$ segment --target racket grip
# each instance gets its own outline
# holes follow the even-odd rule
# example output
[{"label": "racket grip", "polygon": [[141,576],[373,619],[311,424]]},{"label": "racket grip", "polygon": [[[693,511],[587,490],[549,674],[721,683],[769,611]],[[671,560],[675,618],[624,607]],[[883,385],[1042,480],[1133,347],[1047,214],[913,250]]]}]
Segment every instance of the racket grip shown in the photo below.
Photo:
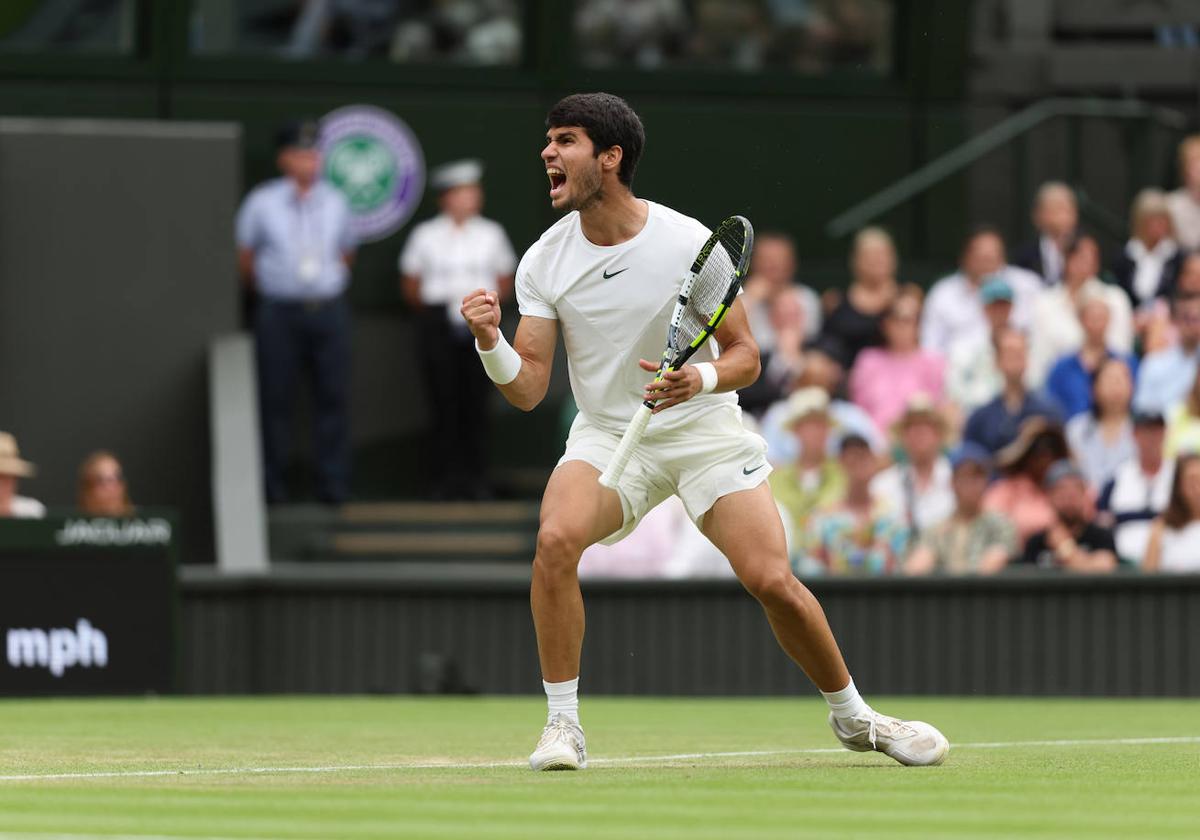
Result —
[{"label": "racket grip", "polygon": [[634,450],[639,443],[644,433],[652,413],[651,409],[644,404],[639,406],[638,410],[632,419],[608,464],[607,468],[599,479],[601,485],[610,489],[616,489],[623,473]]}]

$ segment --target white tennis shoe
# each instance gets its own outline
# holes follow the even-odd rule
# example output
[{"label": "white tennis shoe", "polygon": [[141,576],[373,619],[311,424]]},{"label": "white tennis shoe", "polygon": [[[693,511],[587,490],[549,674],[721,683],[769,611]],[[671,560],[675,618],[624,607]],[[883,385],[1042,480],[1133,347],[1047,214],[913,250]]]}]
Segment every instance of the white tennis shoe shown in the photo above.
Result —
[{"label": "white tennis shoe", "polygon": [[910,766],[926,766],[939,765],[945,760],[950,748],[949,742],[942,733],[930,724],[919,721],[904,721],[869,710],[863,714],[847,720],[838,719],[831,713],[828,721],[835,734],[845,748],[855,751],[880,751],[902,764]]},{"label": "white tennis shoe", "polygon": [[535,749],[529,759],[531,768],[536,771],[565,770],[573,770],[586,769],[587,763],[585,737],[581,726],[562,713],[553,716],[546,725]]}]

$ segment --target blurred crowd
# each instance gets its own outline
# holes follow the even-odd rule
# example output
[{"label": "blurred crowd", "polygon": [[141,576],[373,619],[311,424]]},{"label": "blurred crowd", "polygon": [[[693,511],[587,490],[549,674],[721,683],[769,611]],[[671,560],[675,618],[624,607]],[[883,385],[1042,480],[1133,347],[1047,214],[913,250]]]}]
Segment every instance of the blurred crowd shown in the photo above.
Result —
[{"label": "blurred crowd", "polygon": [[231,28],[221,24],[231,13],[227,0],[197,0],[192,12],[191,47],[197,53],[226,53],[238,50],[272,52],[296,59],[335,57],[347,59],[386,58],[399,62],[430,62],[481,65],[516,65],[524,55],[524,0],[250,0],[236,4],[236,24]]},{"label": "blurred crowd", "polygon": [[636,67],[647,69],[677,66],[704,66],[750,71],[769,69],[817,75],[835,69],[884,73],[890,69],[892,3],[887,0],[577,0],[574,21],[576,41],[584,65],[592,67]]},{"label": "blurred crowd", "polygon": [[[800,575],[919,575],[933,572],[991,574],[1017,566],[1102,573],[1126,567],[1154,571],[1200,571],[1200,180],[1200,135],[1187,138],[1178,149],[1182,186],[1172,193],[1146,188],[1131,202],[1128,241],[1108,255],[1080,224],[1075,194],[1068,185],[1054,181],[1039,188],[1032,209],[1033,236],[1013,248],[994,227],[972,229],[961,244],[958,268],[925,291],[904,282],[900,257],[886,230],[868,227],[854,238],[849,255],[850,282],[820,298],[804,284],[793,242],[781,232],[760,234],[744,297],[762,353],[763,375],[740,396],[748,419],[765,437],[774,471],[769,479],[785,522],[794,569]],[[635,532],[623,556],[594,548],[581,570],[592,575],[627,574],[639,559],[651,567],[637,574],[680,575],[676,553],[653,524],[646,536]],[[676,527],[687,545],[689,524]]]}]

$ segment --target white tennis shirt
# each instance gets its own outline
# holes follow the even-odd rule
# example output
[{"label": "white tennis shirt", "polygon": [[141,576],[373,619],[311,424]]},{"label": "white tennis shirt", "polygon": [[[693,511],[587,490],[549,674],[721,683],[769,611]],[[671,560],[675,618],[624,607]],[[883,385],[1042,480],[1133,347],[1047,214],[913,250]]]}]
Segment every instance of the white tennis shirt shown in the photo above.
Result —
[{"label": "white tennis shirt", "polygon": [[[615,246],[598,246],[586,240],[577,211],[571,212],[544,233],[525,253],[516,272],[516,294],[521,315],[558,320],[567,354],[571,386],[578,409],[591,424],[621,435],[641,402],[644,386],[653,376],[639,368],[638,358],[659,362],[665,344],[667,329],[680,286],[710,231],[699,221],[647,200],[649,211],[645,227],[631,239]],[[700,394],[651,418],[647,435],[675,429],[716,408],[737,405],[736,392]],[[688,362],[712,361],[719,351],[711,338]]]}]

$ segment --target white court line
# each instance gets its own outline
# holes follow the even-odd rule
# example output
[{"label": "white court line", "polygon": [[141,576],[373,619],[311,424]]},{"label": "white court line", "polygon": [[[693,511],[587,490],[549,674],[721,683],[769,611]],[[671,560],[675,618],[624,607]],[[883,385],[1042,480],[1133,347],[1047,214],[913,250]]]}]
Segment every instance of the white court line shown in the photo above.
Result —
[{"label": "white court line", "polygon": [[[524,759],[488,762],[416,762],[349,765],[218,768],[181,768],[173,769],[0,775],[0,782],[85,779],[272,774],[319,774],[370,771],[436,769],[489,769],[528,766]],[[1107,739],[1077,739],[952,743],[952,750],[1025,747],[1118,746],[1180,744],[1200,744],[1200,736],[1178,736]],[[830,748],[682,753],[650,756],[604,757],[589,759],[589,765],[655,763],[688,760],[842,753],[844,748]]]}]

